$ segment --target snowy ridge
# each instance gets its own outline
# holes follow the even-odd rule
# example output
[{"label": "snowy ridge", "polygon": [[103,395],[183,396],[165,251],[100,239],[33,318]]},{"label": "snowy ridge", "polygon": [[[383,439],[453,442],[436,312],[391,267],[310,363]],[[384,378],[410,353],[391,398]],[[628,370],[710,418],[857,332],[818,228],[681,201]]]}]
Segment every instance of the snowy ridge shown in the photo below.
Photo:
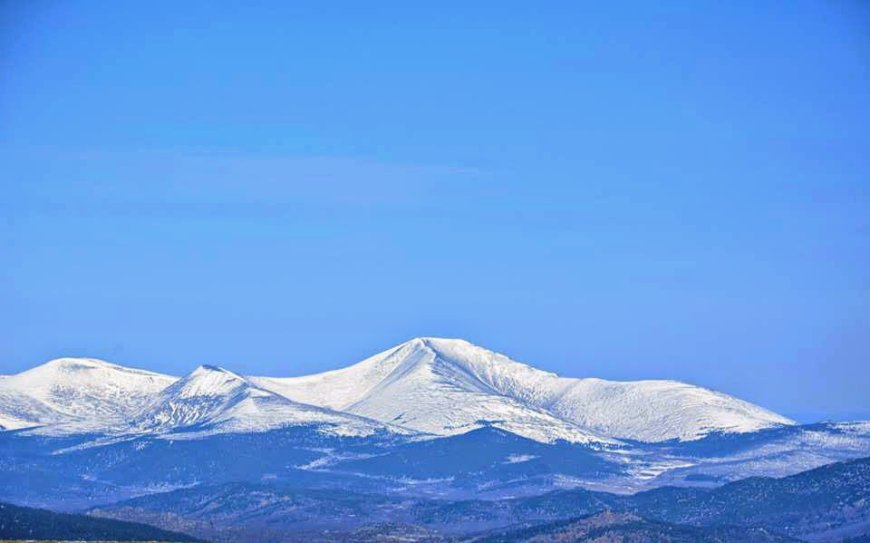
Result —
[{"label": "snowy ridge", "polygon": [[488,425],[542,442],[551,442],[559,439],[577,443],[615,443],[615,441],[587,431],[572,422],[558,418],[544,410],[498,391],[466,366],[446,357],[431,347],[431,340],[417,339],[370,358],[350,368],[307,377],[278,379],[251,378],[261,386],[296,400],[322,405],[379,420],[401,425],[422,432],[440,435],[460,434]]},{"label": "snowy ridge", "polygon": [[16,375],[0,377],[0,427],[7,430],[36,427],[43,433],[100,432],[110,434],[150,432],[160,434],[175,432],[253,432],[297,425],[320,425],[337,434],[368,435],[377,431],[447,436],[465,433],[487,425],[547,444],[558,440],[600,446],[620,445],[623,440],[651,442],[698,439],[713,433],[743,433],[793,424],[790,420],[752,404],[721,393],[675,381],[615,382],[592,378],[566,378],[514,361],[507,357],[458,339],[417,338],[342,369],[309,376],[285,378],[247,377],[213,366],[202,366],[181,379],[91,359],[60,358]]},{"label": "snowy ridge", "polygon": [[671,439],[694,440],[714,432],[731,433],[747,433],[779,425],[792,425],[793,421],[748,402],[708,389],[674,381],[655,380],[631,382],[612,382],[590,378],[586,379],[560,379],[563,389],[555,391],[547,400],[550,410],[558,415],[607,435],[615,435],[623,438],[651,442]]},{"label": "snowy ridge", "polygon": [[203,435],[226,432],[260,432],[289,426],[308,425],[326,425],[331,433],[362,436],[370,435],[385,428],[380,423],[318,407],[298,403],[258,387],[245,378],[228,370],[213,366],[201,366],[190,374],[170,385],[133,421],[132,428],[139,431],[164,433],[181,430],[199,429]]},{"label": "snowy ridge", "polygon": [[251,378],[261,386],[293,399],[359,414],[383,421],[396,421],[412,429],[445,435],[465,432],[486,423],[540,441],[566,440],[576,442],[600,442],[609,439],[629,439],[652,442],[670,440],[693,440],[715,432],[750,432],[779,425],[794,424],[791,420],[744,401],[710,390],[674,381],[613,382],[590,378],[584,379],[564,378],[512,360],[505,356],[457,339],[418,338],[344,369],[299,378]]},{"label": "snowy ridge", "polygon": [[129,368],[94,359],[74,358],[60,358],[21,373],[0,379],[0,425],[12,429],[61,424],[77,431],[98,430],[123,423],[136,413],[143,404],[174,381],[175,377],[138,369]]}]

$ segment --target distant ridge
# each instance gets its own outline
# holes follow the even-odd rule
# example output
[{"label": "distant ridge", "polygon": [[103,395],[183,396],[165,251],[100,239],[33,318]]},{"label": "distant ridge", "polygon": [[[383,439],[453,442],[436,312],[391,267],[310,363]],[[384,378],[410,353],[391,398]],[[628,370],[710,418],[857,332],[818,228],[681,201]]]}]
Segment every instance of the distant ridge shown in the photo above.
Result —
[{"label": "distant ridge", "polygon": [[[354,511],[352,522],[361,525],[387,521],[400,522],[436,531],[467,525],[480,536],[448,540],[502,543],[526,541],[530,543],[594,541],[748,543],[814,541],[841,541],[848,536],[866,536],[870,530],[870,504],[866,503],[870,486],[870,457],[832,464],[783,478],[753,477],[712,489],[665,487],[629,495],[581,489],[557,490],[537,495],[489,499],[449,500],[427,496],[410,499],[405,495],[379,498],[346,490],[302,490],[295,486],[260,482],[205,485],[127,500],[93,509],[92,513],[111,518],[122,518],[171,527],[173,519],[161,514],[169,509],[183,518],[192,518],[209,531],[197,532],[206,538],[226,525],[257,535],[265,527],[289,531],[298,530],[312,517],[327,517],[333,530],[340,528],[343,519],[339,511]],[[203,504],[227,503],[231,506],[214,508]]]}]

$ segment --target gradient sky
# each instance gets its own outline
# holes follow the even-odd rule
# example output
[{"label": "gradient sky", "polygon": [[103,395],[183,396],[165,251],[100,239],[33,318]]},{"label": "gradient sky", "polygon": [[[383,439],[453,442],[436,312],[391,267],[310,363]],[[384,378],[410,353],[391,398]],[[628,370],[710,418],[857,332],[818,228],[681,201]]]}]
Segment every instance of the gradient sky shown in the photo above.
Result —
[{"label": "gradient sky", "polygon": [[785,413],[839,417],[870,413],[870,10],[868,2],[647,2],[396,2],[61,2],[17,0],[0,4],[0,373],[12,373],[61,355],[92,356],[179,375],[207,362],[250,374],[295,375],[343,366],[417,335],[461,337],[562,375],[623,379],[673,378],[720,389]]}]

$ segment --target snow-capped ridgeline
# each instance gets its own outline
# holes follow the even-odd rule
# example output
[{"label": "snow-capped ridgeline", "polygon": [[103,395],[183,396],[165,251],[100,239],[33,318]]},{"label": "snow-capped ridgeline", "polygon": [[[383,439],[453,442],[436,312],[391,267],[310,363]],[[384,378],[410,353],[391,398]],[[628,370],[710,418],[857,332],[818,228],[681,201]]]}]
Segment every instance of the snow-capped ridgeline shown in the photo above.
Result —
[{"label": "snow-capped ridgeline", "polygon": [[193,372],[170,385],[158,395],[132,422],[132,428],[142,431],[170,432],[183,429],[196,429],[203,433],[266,431],[288,426],[309,425],[327,426],[331,434],[369,436],[385,426],[377,422],[315,406],[302,404],[256,386],[246,378],[223,368],[212,366],[201,366]]},{"label": "snow-capped ridgeline", "polygon": [[0,425],[10,429],[62,424],[75,431],[98,430],[123,423],[140,410],[142,405],[175,381],[176,377],[143,370],[129,368],[94,359],[78,358],[60,358],[23,372],[0,380]]},{"label": "snow-capped ridgeline", "polygon": [[289,425],[320,424],[339,434],[366,435],[376,431],[455,435],[488,425],[542,442],[562,440],[578,443],[617,443],[621,438],[652,442],[674,439],[693,440],[713,432],[749,432],[793,422],[754,405],[714,391],[674,381],[611,382],[598,379],[566,378],[528,366],[459,339],[417,338],[346,368],[309,376],[285,378],[245,377],[214,366],[201,366],[183,379],[89,359],[59,359],[16,375],[0,378],[0,427],[11,429],[37,426],[56,433],[85,431],[162,433],[194,429],[210,433],[270,430]]},{"label": "snow-capped ridgeline", "polygon": [[686,441],[700,438],[713,432],[732,433],[746,433],[781,425],[793,425],[794,421],[758,406],[715,391],[675,381],[654,380],[633,382],[615,382],[589,378],[585,379],[561,379],[547,400],[550,410],[557,415],[600,433],[626,439],[653,442],[675,439]]},{"label": "snow-capped ridgeline", "polygon": [[[251,378],[259,385],[290,398],[404,426],[422,432],[440,435],[462,434],[487,424],[537,441],[550,442],[560,439],[577,443],[601,443],[614,441],[585,430],[571,421],[556,416],[516,395],[499,390],[475,373],[475,368],[469,359],[448,357],[432,346],[438,343],[452,344],[455,340],[416,339],[345,369],[299,378]],[[505,367],[503,371],[510,372],[512,368]]]},{"label": "snow-capped ridgeline", "polygon": [[344,369],[299,378],[251,378],[256,382],[289,398],[364,415],[378,420],[400,422],[406,427],[437,434],[462,433],[485,422],[533,439],[547,441],[558,438],[583,442],[602,438],[629,439],[654,442],[674,439],[687,440],[696,439],[713,432],[749,432],[778,425],[794,424],[790,419],[721,393],[675,381],[614,382],[591,378],[584,379],[566,378],[531,367],[463,340],[431,338],[418,338]]}]

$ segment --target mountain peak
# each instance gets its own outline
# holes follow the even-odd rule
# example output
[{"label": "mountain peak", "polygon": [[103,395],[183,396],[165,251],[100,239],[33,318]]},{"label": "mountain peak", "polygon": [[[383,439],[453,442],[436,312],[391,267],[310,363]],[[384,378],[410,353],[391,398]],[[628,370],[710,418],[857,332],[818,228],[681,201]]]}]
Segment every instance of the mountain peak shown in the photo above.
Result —
[{"label": "mountain peak", "polygon": [[99,375],[105,376],[112,375],[111,379],[124,379],[127,375],[131,380],[140,377],[147,377],[162,381],[173,381],[174,377],[142,369],[124,366],[96,358],[76,357],[61,357],[49,361],[18,374],[6,377],[20,382],[35,381],[45,385],[49,384],[47,380],[56,379],[59,386],[72,386],[74,383],[68,379],[100,379]]},{"label": "mountain peak", "polygon": [[207,364],[202,364],[195,369],[187,376],[201,376],[213,374],[222,374],[240,379],[244,379],[245,378],[236,373],[219,366]]},{"label": "mountain peak", "polygon": [[7,376],[6,381],[25,387],[31,387],[35,389],[54,388],[70,388],[80,386],[84,383],[92,383],[98,385],[116,381],[123,382],[131,382],[145,378],[151,380],[164,382],[164,386],[176,378],[142,369],[122,366],[99,359],[90,358],[63,357],[47,361],[40,365],[15,375]]},{"label": "mountain peak", "polygon": [[436,351],[441,349],[482,348],[464,339],[458,338],[448,338],[427,336],[413,338],[399,346],[417,346],[431,349]]},{"label": "mountain peak", "polygon": [[410,357],[415,350],[423,350],[431,353],[432,357],[424,357],[419,361],[429,364],[434,363],[447,364],[461,368],[465,372],[476,374],[481,363],[495,367],[501,366],[501,371],[521,371],[529,366],[513,360],[504,355],[480,346],[460,338],[418,337],[402,344],[392,350],[395,353],[403,353]]},{"label": "mountain peak", "polygon": [[335,412],[316,406],[302,404],[261,387],[247,378],[224,368],[212,365],[201,365],[184,377],[161,391],[154,402],[133,421],[132,426],[143,431],[171,432],[183,429],[210,432],[264,431],[293,425],[325,425],[336,429],[331,431],[350,435],[369,435],[384,426],[375,421],[367,421],[352,415]]},{"label": "mountain peak", "polygon": [[746,432],[791,423],[788,419],[727,395],[675,381],[648,381],[622,382],[583,378],[568,378],[530,366],[462,339],[423,336],[415,338],[346,368],[298,378],[252,378],[258,385],[294,400],[340,410],[429,433],[447,435],[466,432],[486,423],[541,441],[560,439],[578,442],[629,439],[644,441],[685,440],[697,439],[713,432]]},{"label": "mountain peak", "polygon": [[258,385],[293,400],[331,408],[433,434],[448,435],[460,434],[488,425],[540,441],[551,442],[559,439],[578,443],[613,443],[608,439],[598,437],[569,421],[560,419],[522,399],[523,391],[514,383],[552,375],[511,360],[505,356],[474,345],[466,340],[419,336],[347,368],[308,377],[278,379],[271,378],[252,378]]},{"label": "mountain peak", "polygon": [[201,365],[169,387],[166,391],[184,397],[207,396],[224,396],[230,394],[237,394],[240,390],[256,387],[248,379],[229,370],[213,365]]},{"label": "mountain peak", "polygon": [[67,424],[79,429],[101,428],[111,426],[129,418],[151,397],[175,381],[175,377],[121,366],[97,359],[64,357],[52,360],[26,371],[4,378],[0,384],[0,415],[7,413],[5,428],[13,428]]},{"label": "mountain peak", "polygon": [[434,336],[417,336],[407,342],[418,342],[426,344],[455,344],[474,345],[466,339],[460,338],[454,338]]},{"label": "mountain peak", "polygon": [[54,359],[48,361],[34,369],[43,368],[48,368],[69,371],[84,370],[102,368],[120,368],[122,367],[100,359],[91,358],[69,357],[62,357]]}]

